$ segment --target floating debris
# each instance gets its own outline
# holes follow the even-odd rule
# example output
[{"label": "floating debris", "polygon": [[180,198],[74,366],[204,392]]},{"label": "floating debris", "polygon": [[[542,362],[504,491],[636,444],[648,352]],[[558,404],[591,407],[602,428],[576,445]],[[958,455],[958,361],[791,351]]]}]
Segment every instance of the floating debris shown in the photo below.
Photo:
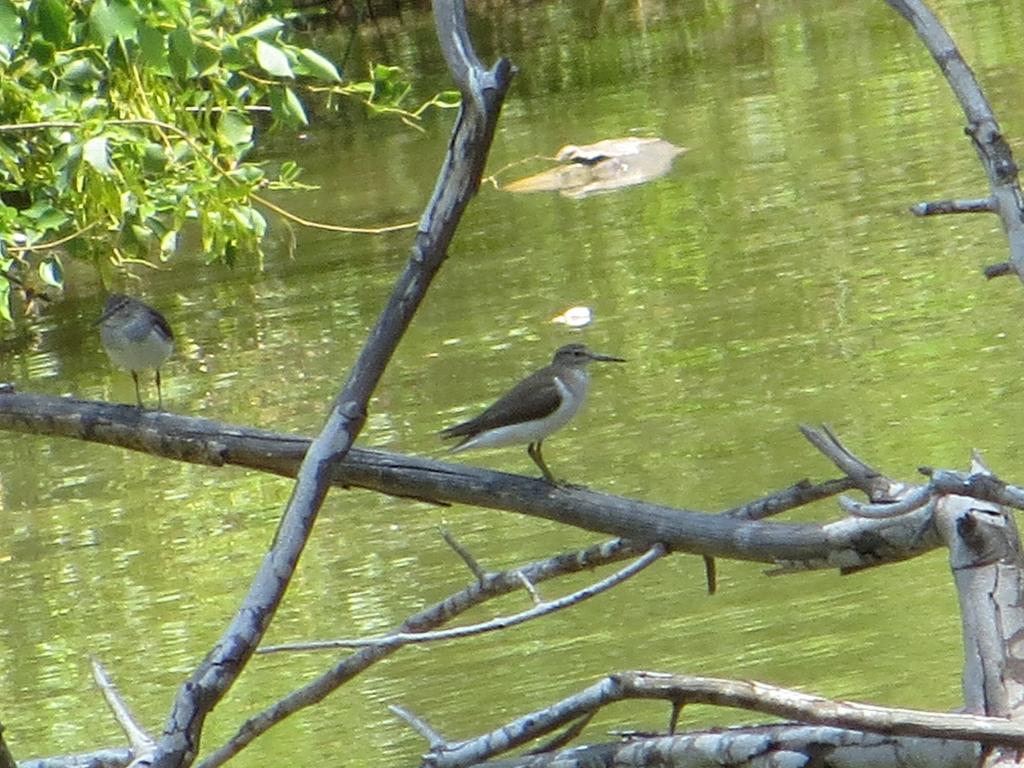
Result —
[{"label": "floating debris", "polygon": [[625,137],[617,139],[608,139],[587,145],[566,145],[559,150],[555,159],[563,164],[534,175],[517,180],[505,185],[504,189],[513,192],[557,191],[564,196],[576,199],[644,183],[665,175],[671,168],[675,157],[689,150],[658,138]]},{"label": "floating debris", "polygon": [[572,328],[581,328],[590,324],[593,319],[593,312],[589,307],[583,306],[574,306],[569,308],[559,315],[552,318],[551,322],[565,325]]}]

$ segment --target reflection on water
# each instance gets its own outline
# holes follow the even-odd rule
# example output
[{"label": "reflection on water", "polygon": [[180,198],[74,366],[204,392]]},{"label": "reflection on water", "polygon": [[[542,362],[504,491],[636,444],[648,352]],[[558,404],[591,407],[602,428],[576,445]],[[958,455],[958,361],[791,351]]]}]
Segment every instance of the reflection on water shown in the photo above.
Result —
[{"label": "reflection on water", "polygon": [[[565,144],[628,134],[662,136],[693,151],[654,183],[584,200],[481,192],[461,227],[446,265],[375,395],[362,444],[442,457],[436,431],[544,362],[568,339],[631,359],[620,371],[595,371],[587,408],[544,446],[555,473],[620,494],[712,512],[832,469],[802,442],[796,424],[826,421],[869,462],[909,480],[917,465],[963,466],[975,446],[1011,480],[1017,452],[1008,417],[1020,396],[1018,284],[981,281],[979,267],[1005,257],[997,221],[980,216],[914,221],[904,211],[916,201],[976,192],[984,183],[952,99],[920,46],[885,5],[745,4],[708,9],[690,3],[596,4],[580,2],[497,9],[490,25],[478,18],[483,49],[507,52],[521,68],[495,143],[492,167]],[[454,739],[570,693],[612,669],[637,668],[756,678],[830,695],[921,707],[953,708],[959,700],[959,620],[944,557],[935,555],[846,579],[830,573],[767,580],[758,564],[721,563],[720,594],[707,597],[698,558],[671,557],[634,581],[575,610],[497,636],[406,650],[259,744],[240,764],[345,750],[364,764],[408,764],[424,746],[386,712],[386,703],[404,703]],[[158,731],[182,674],[200,659],[227,621],[273,533],[290,485],[252,472],[187,467],[97,446],[10,435],[0,439],[0,690],[6,734],[16,755],[61,753],[121,742],[116,727],[97,715],[86,655],[101,657],[145,723]],[[174,411],[306,434],[315,433],[407,255],[408,233],[365,240],[277,228],[266,264],[228,271],[186,263],[147,282],[145,292],[179,334],[179,351],[165,367],[165,403]],[[594,541],[593,535],[522,517],[468,508],[438,508],[356,492],[332,492],[269,642],[376,633],[470,579],[435,529],[446,525],[489,568],[501,568]],[[360,119],[316,132],[299,149],[317,192],[280,200],[308,217],[368,226],[416,219],[429,196],[452,114],[430,117],[423,134]],[[28,390],[132,402],[131,379],[107,364],[93,326],[102,298],[85,293],[70,298],[0,358],[0,377]],[[1005,2],[941,8],[1008,126],[1020,124],[1021,21]],[[321,656],[259,658],[212,720],[205,744],[214,745],[243,717],[330,663]],[[408,18],[420,47],[395,54],[427,75],[423,93],[440,83],[428,20]],[[523,450],[513,447],[468,455],[464,461],[531,475],[536,470]],[[639,724],[621,707],[594,726],[661,727],[665,712],[642,710]],[[579,331],[549,320],[574,304],[592,308],[595,320]],[[823,504],[797,519],[833,519],[835,505]],[[520,594],[496,606],[505,613],[529,604]]]}]

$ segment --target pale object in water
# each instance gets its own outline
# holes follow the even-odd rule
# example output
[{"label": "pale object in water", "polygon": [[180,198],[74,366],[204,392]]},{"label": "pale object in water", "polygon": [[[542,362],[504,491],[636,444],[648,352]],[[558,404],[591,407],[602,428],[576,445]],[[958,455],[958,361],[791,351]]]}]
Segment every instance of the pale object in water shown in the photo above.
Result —
[{"label": "pale object in water", "polygon": [[565,325],[572,328],[581,328],[590,324],[593,319],[593,312],[589,307],[583,306],[574,306],[569,308],[559,315],[552,318],[551,322]]},{"label": "pale object in water", "polygon": [[566,145],[557,152],[556,159],[563,164],[534,175],[511,182],[503,188],[511,192],[558,191],[564,196],[579,199],[590,195],[644,183],[665,175],[671,168],[675,157],[689,150],[658,138],[625,137],[617,139],[607,139],[588,145]]}]

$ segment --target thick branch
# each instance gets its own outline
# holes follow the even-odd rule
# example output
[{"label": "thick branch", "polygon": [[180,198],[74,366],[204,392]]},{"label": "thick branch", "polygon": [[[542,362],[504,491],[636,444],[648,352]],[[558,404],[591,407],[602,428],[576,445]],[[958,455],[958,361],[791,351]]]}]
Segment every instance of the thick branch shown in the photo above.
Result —
[{"label": "thick branch", "polygon": [[916,204],[909,209],[914,215],[922,217],[927,216],[945,214],[980,213],[998,213],[998,205],[992,197],[976,199],[961,199],[934,201]]},{"label": "thick branch", "polygon": [[233,684],[261,639],[283,597],[328,490],[335,465],[344,458],[365,422],[367,403],[386,366],[444,260],[461,216],[477,189],[504,96],[510,84],[510,64],[502,59],[491,72],[484,72],[474,54],[465,29],[441,23],[443,19],[465,20],[461,0],[437,0],[438,30],[454,39],[441,41],[458,81],[464,78],[466,71],[473,73],[472,99],[464,99],[434,192],[421,220],[408,262],[333,407],[322,430],[304,456],[293,492],[284,512],[273,543],[253,581],[246,598],[222,636],[188,680],[181,686],[154,756],[154,768],[177,768],[191,763],[196,756],[205,717]]},{"label": "thick branch", "polygon": [[[896,520],[842,520],[826,525],[748,521],[732,515],[714,515],[637,501],[576,487],[559,486],[519,476],[397,454],[355,449],[331,471],[332,482],[438,503],[458,503],[527,514],[648,544],[662,542],[673,551],[750,560],[781,565],[788,569],[829,568],[853,569],[910,558],[939,546],[940,542],[925,514],[908,515]],[[85,439],[203,464],[236,464],[292,477],[310,443],[306,438],[238,427],[208,420],[139,410],[131,406],[22,394],[0,394],[0,429]],[[874,472],[863,476],[866,485],[887,493],[900,486]],[[864,475],[863,465],[851,458],[845,463]],[[847,486],[844,482],[826,486],[828,494]],[[802,500],[813,501],[821,496],[811,491]]]},{"label": "thick branch", "polygon": [[532,712],[477,738],[433,750],[423,761],[431,768],[461,768],[503,753],[551,732],[612,703],[630,699],[657,699],[674,705],[703,704],[746,709],[809,723],[848,728],[893,736],[908,736],[975,741],[990,745],[1024,746],[1024,726],[1003,719],[883,707],[828,699],[757,682],[641,672],[623,672],[608,677],[570,697],[542,710]]},{"label": "thick branch", "polygon": [[[941,23],[922,0],[887,0],[888,4],[910,23],[937,63],[961,106],[967,120],[966,133],[972,140],[990,182],[992,209],[998,213],[1008,238],[1011,256],[1010,266],[1020,279],[1024,282],[1024,206],[1019,185],[1017,164],[974,74]],[[986,269],[986,275],[991,277],[1006,273],[1005,267],[997,265]]]}]

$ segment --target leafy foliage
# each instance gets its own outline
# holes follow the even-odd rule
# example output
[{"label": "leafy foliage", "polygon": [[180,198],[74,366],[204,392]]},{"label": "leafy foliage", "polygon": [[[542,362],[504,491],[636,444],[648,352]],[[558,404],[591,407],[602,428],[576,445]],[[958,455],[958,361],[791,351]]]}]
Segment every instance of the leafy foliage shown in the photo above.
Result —
[{"label": "leafy foliage", "polygon": [[[268,121],[274,127],[301,127],[309,120],[300,92],[359,97],[375,111],[398,111],[404,118],[417,116],[400,108],[409,88],[396,68],[373,67],[371,82],[345,84],[337,67],[317,51],[289,43],[287,25],[278,17],[246,18],[245,4],[204,0],[0,0],[0,284],[0,313],[6,312],[11,279],[21,284],[30,268],[44,284],[62,284],[61,253],[92,260],[106,281],[126,263],[170,259],[178,246],[180,230],[190,222],[197,224],[208,259],[231,262],[241,254],[258,253],[267,222],[256,206],[261,187],[295,185],[299,170],[294,163],[285,163],[278,178],[269,178],[264,168],[246,159],[254,145],[254,120]],[[453,99],[443,94],[425,105],[449,106]]]}]

